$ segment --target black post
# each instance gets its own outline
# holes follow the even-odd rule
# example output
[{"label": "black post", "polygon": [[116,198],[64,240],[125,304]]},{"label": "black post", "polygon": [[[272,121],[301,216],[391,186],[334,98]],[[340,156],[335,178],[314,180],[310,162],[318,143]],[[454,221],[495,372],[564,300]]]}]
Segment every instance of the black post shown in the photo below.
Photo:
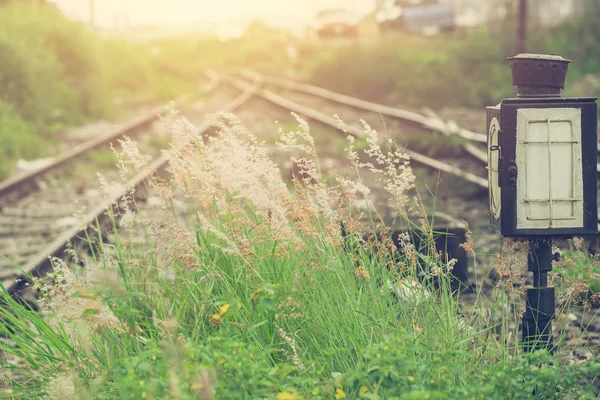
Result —
[{"label": "black post", "polygon": [[528,270],[533,272],[533,285],[527,288],[526,310],[523,319],[523,341],[524,349],[529,352],[542,349],[553,351],[552,334],[552,322],[555,312],[555,292],[554,288],[548,286],[548,274],[552,269],[552,243],[551,239],[530,239],[530,245],[528,257]]},{"label": "black post", "polygon": [[519,21],[517,37],[517,53],[519,54],[527,52],[527,37],[528,15],[528,7],[527,0],[519,0],[519,6],[518,15]]}]

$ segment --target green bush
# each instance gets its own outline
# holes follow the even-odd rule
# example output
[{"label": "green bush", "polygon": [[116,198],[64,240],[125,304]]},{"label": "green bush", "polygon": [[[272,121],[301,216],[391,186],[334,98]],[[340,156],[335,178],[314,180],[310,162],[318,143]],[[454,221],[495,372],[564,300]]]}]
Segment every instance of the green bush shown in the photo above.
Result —
[{"label": "green bush", "polygon": [[0,94],[3,100],[14,105],[17,111],[26,119],[34,122],[44,131],[54,131],[73,124],[78,124],[89,118],[97,118],[106,114],[108,105],[98,69],[98,54],[96,50],[98,39],[81,24],[70,21],[51,6],[34,6],[16,3],[0,8],[0,54],[2,64]]},{"label": "green bush", "polygon": [[[599,16],[598,11],[590,9],[580,19],[569,22],[557,29],[550,30],[534,37],[532,43],[533,49],[538,49],[542,52],[550,54],[558,54],[568,59],[572,60],[567,77],[565,94],[571,96],[591,96],[600,97],[600,54],[600,27],[597,22]],[[591,86],[586,80],[586,76],[591,76],[594,82]]]},{"label": "green bush", "polygon": [[[594,399],[596,390],[592,380],[600,371],[600,365],[591,362],[577,366],[556,366],[553,356],[543,351],[511,357],[502,362],[474,366],[465,352],[446,349],[432,352],[430,347],[421,341],[417,342],[406,337],[391,337],[366,349],[364,353],[364,364],[357,372],[343,377],[344,386],[347,390],[361,398],[410,399],[507,399],[530,398],[535,391],[540,398],[569,398]],[[363,396],[359,396],[362,388]]]},{"label": "green bush", "polygon": [[0,72],[0,99],[5,102],[11,104],[21,117],[33,124],[42,132],[48,132],[67,123],[67,119],[76,120],[80,113],[78,109],[78,93],[72,88],[64,84],[64,75],[63,68],[53,52],[45,48],[41,44],[29,43],[0,28],[0,61],[2,65]]},{"label": "green bush", "polygon": [[0,8],[0,99],[0,136],[2,140],[0,179],[4,178],[18,158],[32,158],[49,155],[52,150],[50,143],[57,138],[60,131],[88,120],[108,115],[111,107],[106,95],[106,89],[100,76],[97,64],[98,53],[95,49],[98,40],[80,24],[70,21],[51,6],[33,6],[29,4],[11,3]]},{"label": "green bush", "polygon": [[[53,150],[43,141],[36,144],[34,138],[57,139],[62,131],[90,120],[116,117],[125,104],[171,100],[183,94],[194,91],[194,83],[201,71],[201,62],[187,62],[194,59],[210,41],[192,40],[169,41],[147,44],[138,44],[121,40],[100,38],[93,30],[83,24],[69,20],[50,4],[34,5],[23,2],[11,2],[0,7],[0,95],[2,122],[0,136],[11,139],[2,142],[0,179],[4,178],[19,157],[42,157]],[[17,119],[28,133],[23,135],[14,135]]]}]

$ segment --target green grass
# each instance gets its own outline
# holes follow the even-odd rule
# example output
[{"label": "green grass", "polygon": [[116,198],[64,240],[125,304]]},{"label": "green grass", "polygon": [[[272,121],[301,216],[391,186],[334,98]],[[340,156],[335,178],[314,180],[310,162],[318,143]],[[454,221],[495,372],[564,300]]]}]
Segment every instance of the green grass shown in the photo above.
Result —
[{"label": "green grass", "polygon": [[[598,363],[559,364],[556,357],[544,352],[527,355],[520,353],[516,329],[507,325],[499,334],[486,311],[465,313],[453,290],[446,260],[426,250],[434,233],[422,223],[423,253],[417,254],[409,239],[399,251],[373,213],[369,223],[358,217],[342,184],[317,181],[298,184],[289,192],[258,142],[243,135],[234,122],[227,122],[215,141],[197,144],[197,152],[176,152],[171,166],[179,178],[174,189],[187,194],[190,219],[184,222],[170,211],[172,204],[165,183],[156,182],[166,195],[162,224],[150,223],[136,213],[127,228],[106,230],[87,269],[97,269],[93,285],[82,281],[61,262],[54,259],[54,283],[42,286],[44,312],[29,311],[1,291],[0,332],[5,338],[1,350],[14,362],[2,364],[2,398],[21,399],[55,398],[66,399],[229,399],[252,398],[302,399],[407,398],[473,399],[528,398],[536,390],[540,398],[596,398],[593,379],[600,371]],[[504,314],[514,305],[500,289],[492,311]],[[308,132],[301,126],[294,128],[296,143],[309,143],[307,155],[314,163]],[[399,211],[408,226],[408,215]]]},{"label": "green grass", "polygon": [[[3,345],[5,351],[20,357],[22,365],[4,366],[5,373],[13,372],[27,378],[11,382],[3,398],[39,398],[49,392],[59,398],[163,398],[176,399],[211,398],[227,399],[250,398],[359,398],[510,398],[527,397],[537,387],[541,394],[552,395],[559,386],[565,394],[577,394],[579,398],[593,398],[593,392],[579,391],[591,384],[587,379],[600,371],[597,364],[585,364],[575,367],[551,365],[553,358],[543,353],[530,356],[509,356],[515,351],[502,346],[487,333],[487,328],[460,317],[459,304],[449,291],[449,280],[443,277],[440,288],[419,287],[420,294],[398,300],[386,285],[407,277],[407,271],[389,270],[383,266],[391,261],[388,255],[377,257],[359,237],[349,237],[345,247],[328,246],[319,239],[304,238],[303,252],[271,244],[252,247],[249,257],[227,256],[215,244],[226,245],[215,236],[196,231],[194,263],[173,262],[169,280],[164,276],[165,268],[155,257],[128,249],[124,242],[114,242],[115,260],[104,260],[103,267],[113,276],[106,287],[73,287],[59,303],[63,310],[51,308],[47,318],[26,310],[3,295],[15,314],[3,310],[0,330],[18,346]],[[371,279],[357,277],[356,265],[363,266]],[[105,317],[109,309],[115,321]],[[424,289],[434,294],[425,297]]]},{"label": "green grass", "polygon": [[557,269],[559,273],[557,277],[557,285],[566,288],[578,288],[575,302],[585,304],[600,305],[600,256],[597,254],[590,254],[589,250],[584,246],[584,242],[580,239],[575,238],[570,244],[566,251],[561,256],[561,261]]},{"label": "green grass", "polygon": [[6,176],[13,166],[14,161],[21,158],[29,159],[38,157],[44,154],[43,148],[51,143],[49,140],[40,138],[37,136],[33,127],[21,118],[12,106],[0,100],[0,141],[2,144],[0,152],[0,178]]}]

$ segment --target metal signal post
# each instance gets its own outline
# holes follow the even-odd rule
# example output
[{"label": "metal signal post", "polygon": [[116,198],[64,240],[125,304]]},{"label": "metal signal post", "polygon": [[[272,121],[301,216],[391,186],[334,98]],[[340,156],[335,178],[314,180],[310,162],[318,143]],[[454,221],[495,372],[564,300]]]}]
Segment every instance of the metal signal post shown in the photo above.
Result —
[{"label": "metal signal post", "polygon": [[553,350],[552,332],[552,322],[555,312],[555,292],[554,287],[548,287],[548,274],[552,269],[552,243],[551,239],[542,239],[536,240],[534,239],[529,241],[528,262],[528,270],[533,273],[533,286],[527,287],[526,306],[526,310],[523,317],[522,328],[522,341],[526,351],[532,351],[541,348],[545,348],[551,351]]},{"label": "metal signal post", "polygon": [[528,268],[533,274],[533,285],[527,288],[527,307],[523,320],[523,343],[527,351],[543,348],[553,350],[551,324],[555,311],[555,290],[548,285],[548,274],[552,269],[552,239],[586,235],[596,235],[598,231],[597,192],[597,107],[595,98],[565,98],[561,95],[570,61],[555,55],[520,54],[508,59],[512,72],[513,84],[519,88],[517,98],[504,99],[499,105],[487,108],[488,134],[488,174],[491,224],[505,237],[527,238],[529,242]]}]

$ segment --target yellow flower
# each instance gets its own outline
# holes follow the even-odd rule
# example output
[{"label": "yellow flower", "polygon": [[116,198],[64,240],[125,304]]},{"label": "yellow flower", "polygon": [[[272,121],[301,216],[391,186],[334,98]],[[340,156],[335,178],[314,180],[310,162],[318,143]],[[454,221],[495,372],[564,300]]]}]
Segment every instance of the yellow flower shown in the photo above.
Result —
[{"label": "yellow flower", "polygon": [[282,393],[278,393],[276,397],[277,400],[293,400],[297,398],[292,394],[288,392],[280,392]]},{"label": "yellow flower", "polygon": [[336,391],[335,398],[339,400],[340,399],[342,399],[346,397],[345,393],[341,388],[337,388]]},{"label": "yellow flower", "polygon": [[361,395],[365,393],[369,390],[367,386],[362,386],[359,390],[359,395]]},{"label": "yellow flower", "polygon": [[222,306],[221,307],[219,313],[215,314],[210,318],[214,321],[215,321],[219,320],[229,309],[230,308],[230,304],[226,304]]}]

